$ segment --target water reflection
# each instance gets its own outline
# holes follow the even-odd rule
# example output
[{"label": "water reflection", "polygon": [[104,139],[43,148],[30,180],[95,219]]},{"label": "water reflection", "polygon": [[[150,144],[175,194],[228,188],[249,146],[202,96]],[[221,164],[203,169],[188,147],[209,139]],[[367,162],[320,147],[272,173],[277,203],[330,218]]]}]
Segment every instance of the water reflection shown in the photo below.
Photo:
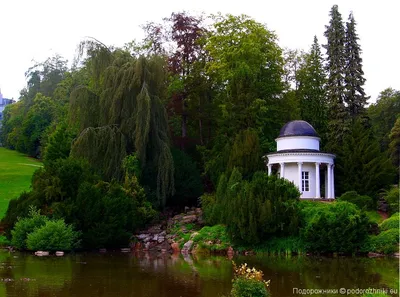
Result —
[{"label": "water reflection", "polygon": [[[78,297],[97,296],[117,296],[154,297],[200,296],[215,297],[229,293],[231,287],[232,271],[232,262],[226,257],[206,257],[186,255],[152,254],[147,253],[133,254],[114,253],[98,254],[93,253],[70,255],[63,257],[37,257],[29,254],[0,252],[0,296],[35,296],[74,296]],[[332,288],[398,288],[398,259],[335,258],[283,257],[247,256],[233,258],[238,263],[246,262],[264,271],[266,279],[271,279],[270,289],[273,296],[282,297],[293,296],[293,288],[327,289]]]}]

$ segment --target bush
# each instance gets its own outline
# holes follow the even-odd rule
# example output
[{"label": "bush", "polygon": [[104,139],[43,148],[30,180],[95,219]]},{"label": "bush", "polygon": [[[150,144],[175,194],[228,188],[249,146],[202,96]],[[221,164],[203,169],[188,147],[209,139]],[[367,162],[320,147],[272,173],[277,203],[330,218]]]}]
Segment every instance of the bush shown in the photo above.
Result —
[{"label": "bush", "polygon": [[374,202],[372,198],[368,196],[364,195],[360,195],[355,191],[349,191],[345,193],[339,198],[339,201],[346,201],[352,203],[356,205],[361,209],[365,208],[366,209],[374,209]]},{"label": "bush", "polygon": [[400,227],[400,215],[399,213],[395,213],[389,218],[385,220],[379,225],[380,229],[381,230],[383,231],[391,229],[399,229]]},{"label": "bush", "polygon": [[400,196],[399,189],[398,187],[394,187],[387,191],[384,197],[387,202],[388,202],[391,214],[399,211],[399,204]]},{"label": "bush", "polygon": [[301,237],[307,245],[307,249],[311,251],[322,252],[355,252],[361,246],[367,235],[368,223],[368,219],[365,214],[358,209],[354,204],[346,202],[334,202],[336,203],[327,204],[322,207],[317,205],[315,206],[309,206],[302,209],[303,227],[301,231]]},{"label": "bush", "polygon": [[77,247],[78,241],[79,233],[74,231],[73,230],[72,226],[65,224],[64,220],[57,220],[55,221],[47,221],[45,225],[37,229],[33,232],[29,234],[26,242],[28,249],[33,250],[39,250],[62,251],[69,251],[76,247]]},{"label": "bush", "polygon": [[256,172],[250,181],[243,180],[240,172],[236,167],[228,178],[224,173],[220,178],[215,195],[215,199],[209,196],[204,196],[201,202],[207,206],[203,209],[207,224],[226,224],[228,233],[234,241],[247,244],[256,244],[264,240],[273,236],[284,236],[298,233],[298,224],[299,220],[297,204],[300,194],[297,188],[291,183],[284,179],[280,179],[275,176],[269,176],[264,172]]},{"label": "bush", "polygon": [[379,253],[390,254],[398,252],[399,234],[399,230],[397,227],[396,229],[392,229],[381,232],[380,234],[375,236],[373,235],[368,237],[368,238],[362,246],[361,251],[366,252],[374,252]]},{"label": "bush", "polygon": [[254,268],[248,268],[246,263],[238,267],[233,262],[234,274],[233,285],[231,293],[232,297],[264,297],[269,295],[267,289],[269,285],[270,281],[263,281],[263,272]]},{"label": "bush", "polygon": [[263,297],[268,296],[268,292],[265,287],[265,285],[261,282],[256,280],[239,277],[234,280],[232,289],[231,294],[234,297]]},{"label": "bush", "polygon": [[23,218],[18,220],[14,227],[14,228],[11,232],[12,238],[11,245],[18,249],[22,250],[27,248],[27,241],[28,235],[44,225],[48,222],[48,218],[46,216],[40,215],[40,211],[36,210],[34,207],[30,207],[29,217]]}]

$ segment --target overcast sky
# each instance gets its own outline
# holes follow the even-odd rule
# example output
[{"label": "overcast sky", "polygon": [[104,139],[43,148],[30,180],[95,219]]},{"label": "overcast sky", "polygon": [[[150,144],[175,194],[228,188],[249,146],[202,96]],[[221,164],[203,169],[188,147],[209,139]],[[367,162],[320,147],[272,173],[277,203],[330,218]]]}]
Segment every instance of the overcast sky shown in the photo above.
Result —
[{"label": "overcast sky", "polygon": [[228,1],[208,0],[195,1],[187,0],[166,0],[140,1],[110,0],[106,1],[78,0],[63,1],[59,0],[0,0],[0,88],[5,98],[19,98],[19,92],[26,84],[24,74],[35,61],[40,62],[57,53],[69,60],[73,59],[77,45],[86,36],[92,36],[108,45],[120,46],[134,39],[141,40],[143,33],[139,26],[149,21],[158,21],[174,12],[184,11],[192,12],[246,14],[267,25],[269,29],[276,32],[281,47],[308,50],[316,34],[321,44],[326,42],[323,33],[329,21],[329,12],[333,4],[337,4],[344,20],[347,20],[349,13],[353,11],[360,39],[366,84],[366,93],[371,96],[371,101],[375,101],[379,93],[388,86],[400,90],[399,72],[400,68],[400,40],[399,36],[400,22],[400,1],[332,0],[277,0],[273,1],[263,0]]}]

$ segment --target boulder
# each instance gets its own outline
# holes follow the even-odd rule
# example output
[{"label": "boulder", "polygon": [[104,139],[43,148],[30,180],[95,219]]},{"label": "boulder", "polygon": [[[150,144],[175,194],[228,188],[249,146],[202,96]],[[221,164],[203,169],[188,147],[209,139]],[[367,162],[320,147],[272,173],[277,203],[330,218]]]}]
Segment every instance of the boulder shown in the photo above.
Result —
[{"label": "boulder", "polygon": [[186,215],[188,216],[184,216],[181,221],[184,224],[193,223],[197,220],[197,216],[195,215]]},{"label": "boulder", "polygon": [[147,234],[140,234],[136,236],[138,238],[136,239],[143,240],[148,237],[150,236]]},{"label": "boulder", "polygon": [[189,241],[185,243],[183,247],[181,252],[183,253],[187,253],[190,252],[193,246],[193,242],[194,241],[190,240]]}]

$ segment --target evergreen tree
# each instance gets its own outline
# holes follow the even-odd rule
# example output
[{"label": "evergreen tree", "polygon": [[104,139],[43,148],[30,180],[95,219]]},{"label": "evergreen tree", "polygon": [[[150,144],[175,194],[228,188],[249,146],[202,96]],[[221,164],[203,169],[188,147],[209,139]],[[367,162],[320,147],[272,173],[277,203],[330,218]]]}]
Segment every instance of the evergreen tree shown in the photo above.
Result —
[{"label": "evergreen tree", "polygon": [[378,139],[381,145],[381,150],[387,150],[390,142],[389,137],[391,130],[395,123],[397,118],[400,113],[400,91],[391,88],[387,88],[379,94],[377,101],[369,106],[367,112],[368,117],[371,119],[371,123],[374,129],[374,133]]},{"label": "evergreen tree", "polygon": [[359,118],[354,123],[349,133],[345,137],[340,151],[337,156],[337,168],[336,172],[337,188],[337,195],[353,190],[362,195],[368,195],[374,198],[381,189],[386,188],[394,182],[395,173],[389,157],[386,152],[381,152],[379,143],[373,134],[372,130],[363,119]]},{"label": "evergreen tree", "polygon": [[364,74],[362,67],[361,49],[358,43],[359,38],[356,32],[356,23],[352,13],[350,13],[349,20],[346,24],[345,49],[346,60],[345,75],[345,102],[347,105],[348,111],[351,117],[355,117],[365,112],[365,106],[369,97],[366,96],[363,86],[366,80],[363,76]]},{"label": "evergreen tree", "polygon": [[342,137],[344,136],[346,130],[348,115],[344,102],[345,88],[345,70],[346,60],[344,44],[345,46],[345,31],[342,20],[342,16],[338,10],[338,6],[334,5],[331,10],[330,14],[331,18],[329,25],[326,28],[324,35],[327,39],[327,44],[324,46],[327,52],[327,58],[326,69],[328,73],[327,88],[326,86],[328,103],[329,127],[329,138],[331,150],[336,145],[340,145]]},{"label": "evergreen tree", "polygon": [[398,172],[400,175],[400,116],[399,116],[396,121],[393,127],[389,136],[390,140],[389,147],[389,149],[393,163],[397,168],[399,170]]},{"label": "evergreen tree", "polygon": [[316,35],[314,41],[309,53],[304,56],[304,61],[300,69],[297,74],[297,80],[299,84],[298,95],[300,97],[301,107],[301,118],[311,124],[321,136],[324,136],[327,128],[327,106],[325,86],[326,80],[326,74],[323,65],[323,60],[320,47]]}]

